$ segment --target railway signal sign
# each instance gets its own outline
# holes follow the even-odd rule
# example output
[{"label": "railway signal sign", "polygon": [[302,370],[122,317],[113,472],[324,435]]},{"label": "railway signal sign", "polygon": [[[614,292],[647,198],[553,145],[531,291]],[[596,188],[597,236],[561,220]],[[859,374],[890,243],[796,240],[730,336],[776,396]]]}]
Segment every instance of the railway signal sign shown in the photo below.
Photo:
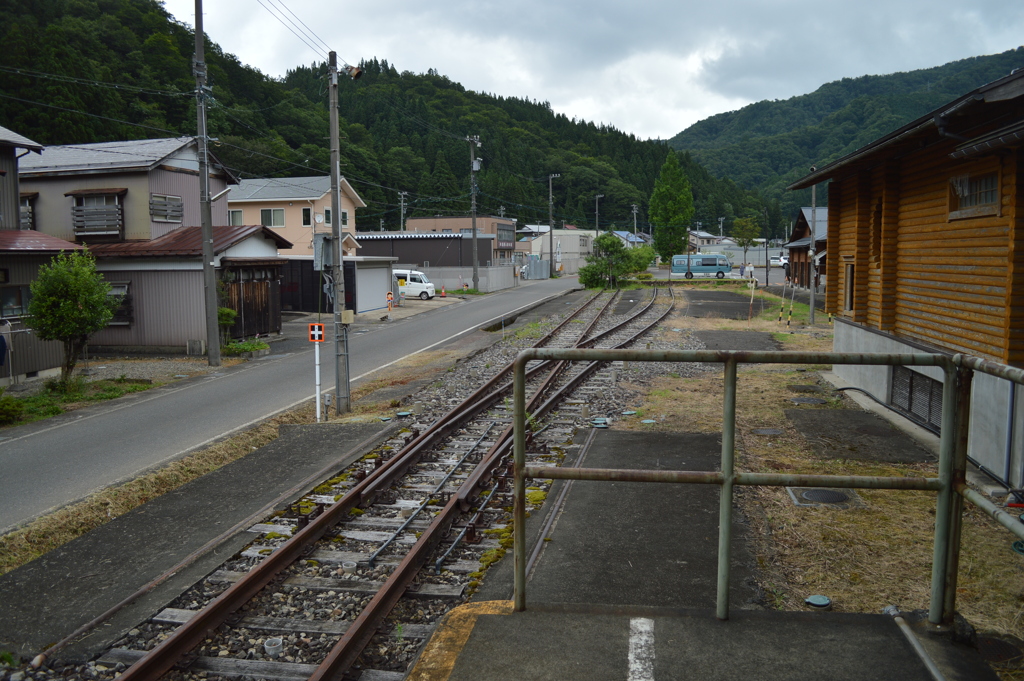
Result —
[{"label": "railway signal sign", "polygon": [[321,323],[309,323],[309,342],[320,343],[324,341],[325,335],[324,331],[325,325]]}]

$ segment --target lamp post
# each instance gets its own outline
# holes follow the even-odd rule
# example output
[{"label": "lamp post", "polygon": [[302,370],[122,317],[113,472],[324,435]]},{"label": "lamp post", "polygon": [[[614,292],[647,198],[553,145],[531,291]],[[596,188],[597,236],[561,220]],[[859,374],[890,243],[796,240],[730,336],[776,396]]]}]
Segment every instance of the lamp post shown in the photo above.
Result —
[{"label": "lamp post", "polygon": [[600,230],[599,223],[599,200],[606,195],[600,194],[595,195],[595,230],[598,231]]},{"label": "lamp post", "polygon": [[[814,260],[815,256],[816,224],[816,184],[812,184],[811,188],[812,192],[811,233],[809,252],[808,272],[810,279],[808,283],[810,287],[810,301],[809,322],[812,326],[815,322],[815,295],[816,291],[814,274],[815,266]],[[816,172],[816,166],[811,166],[811,173]]]},{"label": "lamp post", "polygon": [[553,215],[553,190],[552,179],[560,177],[560,174],[549,174],[549,256],[550,258],[549,277],[554,277],[554,253],[553,232],[554,228]]}]

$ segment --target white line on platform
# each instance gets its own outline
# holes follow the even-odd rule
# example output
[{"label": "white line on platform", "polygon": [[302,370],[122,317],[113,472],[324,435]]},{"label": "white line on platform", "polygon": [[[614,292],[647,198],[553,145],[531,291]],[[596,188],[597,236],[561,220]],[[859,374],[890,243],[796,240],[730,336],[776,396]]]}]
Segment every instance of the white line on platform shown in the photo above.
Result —
[{"label": "white line on platform", "polygon": [[655,645],[654,640],[654,620],[647,618],[631,618],[630,623],[630,632],[628,656],[628,681],[654,681],[654,676]]}]

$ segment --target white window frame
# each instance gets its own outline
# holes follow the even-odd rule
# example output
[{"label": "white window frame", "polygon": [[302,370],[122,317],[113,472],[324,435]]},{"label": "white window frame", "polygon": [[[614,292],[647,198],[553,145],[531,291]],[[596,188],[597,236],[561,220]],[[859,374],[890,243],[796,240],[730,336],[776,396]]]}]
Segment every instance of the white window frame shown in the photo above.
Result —
[{"label": "white window frame", "polygon": [[244,225],[244,211],[241,209],[229,209],[228,214],[228,224],[231,226],[240,226]]},{"label": "white window frame", "polygon": [[183,214],[184,210],[182,198],[181,196],[151,193],[150,198],[151,202],[154,200],[162,200],[167,203],[175,203],[182,204],[181,209],[182,217],[177,219],[171,217],[166,213],[162,214],[154,211],[151,203],[150,214],[152,221],[157,222],[166,222],[180,224],[183,219]]},{"label": "white window frame", "polygon": [[[275,228],[285,228],[285,208],[263,208],[261,211],[260,223],[264,226]],[[267,223],[268,217],[267,217],[269,213],[270,224]],[[280,218],[280,222],[276,222],[278,217]]]},{"label": "white window frame", "polygon": [[332,214],[331,212],[332,208],[324,208],[324,221],[326,226],[331,226],[331,218]]},{"label": "white window frame", "polygon": [[311,207],[302,207],[302,227],[308,227],[312,226],[312,212],[313,212]]}]

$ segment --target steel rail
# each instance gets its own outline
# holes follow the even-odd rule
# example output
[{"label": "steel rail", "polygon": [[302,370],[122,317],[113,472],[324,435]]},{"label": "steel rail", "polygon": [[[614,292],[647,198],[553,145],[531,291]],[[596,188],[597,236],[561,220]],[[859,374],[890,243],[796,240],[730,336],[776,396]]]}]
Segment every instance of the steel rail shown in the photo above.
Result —
[{"label": "steel rail", "polygon": [[[487,395],[514,367],[511,363],[459,405],[448,412],[412,441],[397,455],[359,482],[340,499],[298,532],[210,603],[124,672],[119,678],[123,681],[156,681],[243,605],[276,578],[278,574],[304,555],[310,547],[363,501],[366,491],[377,487],[383,479],[390,479],[390,471],[411,466],[410,458],[423,448],[425,443],[448,435],[462,424],[461,418],[476,414],[474,404],[483,404]],[[546,342],[596,299],[600,294],[594,296],[578,310],[564,320],[539,342]]]},{"label": "steel rail", "polygon": [[[509,426],[484,458],[440,512],[356,619],[310,678],[310,681],[341,681],[345,671],[351,667],[405,591],[428,560],[430,552],[439,544],[457,516],[468,508],[468,492],[474,490],[489,477],[498,463],[511,449],[513,427]],[[527,410],[542,398],[543,392],[539,389],[527,403]],[[550,382],[558,371],[557,367],[545,382]],[[654,324],[644,327],[643,334]],[[550,398],[544,405],[554,404]],[[661,318],[671,311],[671,307]],[[642,311],[632,319],[641,315]]]}]

